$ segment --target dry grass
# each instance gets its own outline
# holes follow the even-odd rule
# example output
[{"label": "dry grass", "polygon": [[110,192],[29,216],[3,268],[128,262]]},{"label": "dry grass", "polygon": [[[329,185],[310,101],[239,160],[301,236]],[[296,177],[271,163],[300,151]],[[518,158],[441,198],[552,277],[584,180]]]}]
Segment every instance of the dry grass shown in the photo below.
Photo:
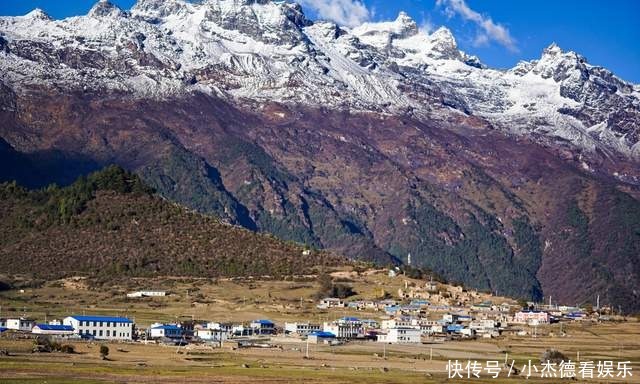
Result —
[{"label": "dry grass", "polygon": [[[197,382],[241,383],[271,382],[364,383],[385,383],[448,382],[445,367],[448,359],[469,360],[504,360],[505,352],[521,366],[528,358],[537,361],[544,350],[555,347],[575,361],[579,351],[581,360],[632,360],[636,371],[640,373],[640,325],[636,321],[615,324],[563,326],[567,336],[559,337],[559,325],[539,329],[540,338],[510,337],[499,339],[437,343],[408,346],[356,343],[332,347],[321,345],[310,346],[311,359],[304,359],[305,344],[290,338],[278,338],[275,342],[282,345],[282,349],[181,348],[133,344],[110,344],[109,362],[99,358],[99,344],[75,343],[77,354],[31,354],[31,341],[0,338],[0,349],[7,349],[12,356],[0,357],[0,383],[128,382],[149,383]],[[3,316],[11,315],[10,308],[21,313],[24,307],[27,313],[40,319],[66,316],[71,313],[124,314],[135,318],[138,325],[145,326],[155,321],[170,321],[182,315],[204,320],[241,321],[267,317],[279,323],[291,320],[321,321],[347,315],[380,319],[381,312],[358,312],[346,310],[319,311],[311,299],[317,288],[315,281],[245,281],[159,278],[131,280],[128,288],[89,289],[81,282],[55,282],[41,288],[0,293]],[[354,288],[362,298],[373,298],[381,287],[392,293],[403,285],[403,279],[391,279],[383,274],[367,274],[354,277]],[[127,289],[167,288],[174,294],[164,298],[128,300],[123,297]],[[469,382],[518,382],[513,379],[484,379]],[[640,382],[638,373],[628,382]],[[197,296],[200,303],[192,302]]]}]

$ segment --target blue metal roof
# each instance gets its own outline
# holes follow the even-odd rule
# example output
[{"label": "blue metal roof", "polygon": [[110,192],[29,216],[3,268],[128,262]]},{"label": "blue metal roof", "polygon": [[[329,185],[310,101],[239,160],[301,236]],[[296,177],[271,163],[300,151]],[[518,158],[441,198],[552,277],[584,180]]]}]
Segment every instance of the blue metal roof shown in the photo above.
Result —
[{"label": "blue metal roof", "polygon": [[53,331],[73,331],[74,329],[72,326],[68,325],[61,325],[41,324],[36,324],[37,327],[42,330]]},{"label": "blue metal roof", "polygon": [[159,326],[154,327],[151,329],[156,329],[173,330],[181,330],[183,329],[175,325],[161,325]]},{"label": "blue metal roof", "polygon": [[358,318],[354,317],[344,317],[340,319],[343,321],[356,322],[361,321]]},{"label": "blue metal roof", "polygon": [[134,323],[130,319],[122,317],[118,317],[96,316],[86,316],[72,315],[74,316],[69,316],[79,321],[96,321],[111,322],[130,323]]},{"label": "blue metal roof", "polygon": [[324,338],[335,338],[336,336],[332,332],[318,331],[316,332],[310,333],[310,336],[314,336]]},{"label": "blue metal roof", "polygon": [[259,320],[255,320],[254,323],[258,323],[264,325],[273,325],[274,323],[272,321],[268,320],[261,319]]},{"label": "blue metal roof", "polygon": [[1,327],[0,328],[0,333],[1,333],[8,330],[7,328]]}]

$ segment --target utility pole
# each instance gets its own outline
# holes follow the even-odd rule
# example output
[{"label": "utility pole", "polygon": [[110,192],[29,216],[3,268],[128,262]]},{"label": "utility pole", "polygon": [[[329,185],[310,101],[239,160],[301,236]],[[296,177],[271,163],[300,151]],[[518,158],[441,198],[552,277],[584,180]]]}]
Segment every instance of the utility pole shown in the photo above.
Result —
[{"label": "utility pole", "polygon": [[309,339],[307,335],[306,346],[306,358],[309,359]]}]

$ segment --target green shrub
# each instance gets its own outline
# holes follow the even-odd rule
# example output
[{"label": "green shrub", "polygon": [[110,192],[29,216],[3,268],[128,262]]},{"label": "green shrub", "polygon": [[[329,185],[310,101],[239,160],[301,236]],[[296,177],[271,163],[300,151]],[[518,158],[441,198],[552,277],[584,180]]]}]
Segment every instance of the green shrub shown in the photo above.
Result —
[{"label": "green shrub", "polygon": [[108,346],[105,345],[101,345],[100,348],[100,355],[102,359],[106,359],[106,358],[109,354],[109,350]]}]

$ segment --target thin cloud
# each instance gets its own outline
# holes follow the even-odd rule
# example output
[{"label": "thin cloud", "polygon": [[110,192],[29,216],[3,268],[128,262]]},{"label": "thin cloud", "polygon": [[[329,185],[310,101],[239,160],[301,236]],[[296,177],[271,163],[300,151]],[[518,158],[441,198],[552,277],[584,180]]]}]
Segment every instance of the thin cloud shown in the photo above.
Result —
[{"label": "thin cloud", "polygon": [[317,12],[319,18],[330,20],[338,24],[350,27],[355,27],[371,19],[372,13],[361,1],[355,0],[302,0],[298,2],[312,9]]},{"label": "thin cloud", "polygon": [[483,15],[469,7],[464,0],[437,0],[437,6],[445,6],[445,13],[450,17],[458,15],[464,19],[475,23],[479,29],[478,33],[474,41],[474,45],[487,45],[490,41],[494,41],[505,47],[514,53],[518,51],[515,40],[510,34],[509,30],[502,25],[493,21],[490,17]]}]

